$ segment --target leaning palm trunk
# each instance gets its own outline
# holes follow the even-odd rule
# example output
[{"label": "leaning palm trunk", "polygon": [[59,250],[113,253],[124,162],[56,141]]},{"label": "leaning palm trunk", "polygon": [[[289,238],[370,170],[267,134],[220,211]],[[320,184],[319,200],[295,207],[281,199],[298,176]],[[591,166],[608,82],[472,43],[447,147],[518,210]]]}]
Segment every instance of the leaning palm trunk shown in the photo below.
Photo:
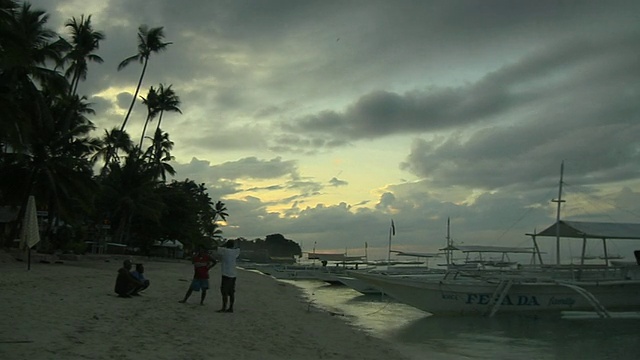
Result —
[{"label": "leaning palm trunk", "polygon": [[144,61],[143,67],[137,86],[127,113],[120,129],[120,131],[124,131],[125,127],[127,123],[131,113],[134,106],[145,74],[148,62],[148,57],[146,57]]},{"label": "leaning palm trunk", "polygon": [[77,89],[79,84],[80,78],[80,74],[79,70],[78,70],[75,76],[75,84],[73,81],[70,87],[71,95],[76,95],[77,93]]},{"label": "leaning palm trunk", "polygon": [[162,115],[163,117],[164,110],[161,110],[159,116],[157,125],[156,130],[156,132],[160,130],[160,126],[162,119]]},{"label": "leaning palm trunk", "polygon": [[105,162],[103,167],[100,172],[100,176],[102,177],[106,176],[109,166],[110,165],[112,160],[116,159],[118,162],[117,149],[114,145],[114,147],[109,147],[106,152],[105,157]]},{"label": "leaning palm trunk", "polygon": [[145,122],[142,132],[141,138],[140,139],[139,148],[142,148],[142,146],[144,138],[146,131],[151,115],[152,114],[148,114],[148,115]]},{"label": "leaning palm trunk", "polygon": [[69,93],[67,93],[71,96],[75,94],[75,89],[74,91],[75,86],[74,86],[76,82],[79,77],[79,70],[76,68],[74,71],[73,76],[69,85]]},{"label": "leaning palm trunk", "polygon": [[158,163],[160,162],[162,153],[162,147],[161,143],[162,141],[161,130],[159,126],[162,119],[163,110],[162,112],[161,110],[159,117],[154,138],[153,150],[154,158],[155,162]]}]

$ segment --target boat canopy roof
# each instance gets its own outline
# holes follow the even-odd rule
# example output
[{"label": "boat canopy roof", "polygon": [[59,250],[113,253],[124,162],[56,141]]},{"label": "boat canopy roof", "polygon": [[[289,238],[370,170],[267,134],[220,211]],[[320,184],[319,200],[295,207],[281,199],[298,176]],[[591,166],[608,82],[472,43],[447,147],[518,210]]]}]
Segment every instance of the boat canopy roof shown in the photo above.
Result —
[{"label": "boat canopy roof", "polygon": [[571,221],[562,221],[562,220],[537,233],[529,234],[533,236],[550,237],[554,237],[558,236],[557,227],[559,223],[559,236],[566,238],[584,238],[607,239],[630,239],[640,240],[640,224],[632,223],[587,222]]},{"label": "boat canopy roof", "polygon": [[458,245],[454,245],[443,249],[446,250],[458,250],[465,253],[473,252],[492,253],[526,253],[530,254],[535,252],[535,249],[531,247],[514,247],[494,246],[472,245],[464,245],[466,246]]},{"label": "boat canopy roof", "polygon": [[365,258],[362,256],[348,256],[342,253],[308,253],[308,259],[316,259],[322,261],[338,261],[342,262],[347,261],[359,261]]},{"label": "boat canopy roof", "polygon": [[441,255],[438,253],[429,253],[413,252],[409,252],[401,251],[391,250],[391,252],[396,254],[399,256],[405,256],[420,257],[429,258],[438,257]]}]

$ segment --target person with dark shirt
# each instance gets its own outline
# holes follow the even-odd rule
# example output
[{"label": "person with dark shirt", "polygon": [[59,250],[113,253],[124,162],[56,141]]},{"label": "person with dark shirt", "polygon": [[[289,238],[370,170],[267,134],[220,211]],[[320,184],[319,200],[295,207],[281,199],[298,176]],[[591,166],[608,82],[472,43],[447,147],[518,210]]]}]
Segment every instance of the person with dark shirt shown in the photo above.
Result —
[{"label": "person with dark shirt", "polygon": [[194,266],[194,274],[192,282],[183,299],[178,302],[185,303],[191,295],[193,291],[199,292],[198,291],[202,290],[200,304],[203,305],[206,297],[206,293],[209,287],[209,271],[217,262],[209,255],[204,246],[200,246],[197,254],[193,257],[192,262]]},{"label": "person with dark shirt", "polygon": [[133,295],[140,295],[136,293],[145,285],[143,283],[136,279],[131,275],[130,271],[132,267],[132,262],[128,259],[123,261],[123,267],[119,269],[114,290],[118,295],[120,297],[129,298]]}]

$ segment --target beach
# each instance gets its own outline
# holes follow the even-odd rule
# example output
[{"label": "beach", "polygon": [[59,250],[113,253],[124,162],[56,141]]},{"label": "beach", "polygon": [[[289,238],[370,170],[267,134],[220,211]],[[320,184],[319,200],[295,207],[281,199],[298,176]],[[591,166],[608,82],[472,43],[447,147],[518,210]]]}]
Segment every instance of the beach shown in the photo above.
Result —
[{"label": "beach", "polygon": [[29,271],[26,262],[17,261],[5,253],[0,252],[0,309],[0,359],[303,359],[407,359],[392,343],[372,336],[349,323],[342,317],[320,309],[304,298],[299,288],[253,271],[239,270],[237,281],[235,313],[216,313],[221,306],[219,264],[211,270],[210,288],[203,306],[199,305],[200,295],[194,292],[186,304],[178,303],[188,288],[194,268],[188,261],[139,258],[130,258],[136,263],[144,263],[146,276],[152,283],[139,297],[118,298],[113,290],[117,271],[122,265],[123,256],[78,256],[77,260],[43,263],[35,258]]}]

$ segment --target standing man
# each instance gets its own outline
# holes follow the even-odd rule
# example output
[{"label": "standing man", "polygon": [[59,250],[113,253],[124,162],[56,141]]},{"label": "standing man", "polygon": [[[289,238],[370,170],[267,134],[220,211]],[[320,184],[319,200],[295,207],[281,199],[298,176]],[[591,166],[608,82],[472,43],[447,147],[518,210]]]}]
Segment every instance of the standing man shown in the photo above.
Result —
[{"label": "standing man", "polygon": [[198,291],[202,290],[200,304],[203,305],[206,297],[206,293],[209,287],[209,270],[217,263],[214,259],[210,257],[204,246],[198,246],[198,253],[193,257],[192,262],[194,266],[194,276],[190,286],[183,299],[179,303],[186,303],[193,291],[199,292]]},{"label": "standing man", "polygon": [[225,244],[218,248],[218,253],[221,259],[221,272],[222,276],[220,289],[222,297],[222,308],[217,312],[224,312],[233,313],[233,309],[235,297],[236,271],[236,260],[239,256],[240,250],[239,248],[235,248],[235,244],[234,240],[227,240]]}]

